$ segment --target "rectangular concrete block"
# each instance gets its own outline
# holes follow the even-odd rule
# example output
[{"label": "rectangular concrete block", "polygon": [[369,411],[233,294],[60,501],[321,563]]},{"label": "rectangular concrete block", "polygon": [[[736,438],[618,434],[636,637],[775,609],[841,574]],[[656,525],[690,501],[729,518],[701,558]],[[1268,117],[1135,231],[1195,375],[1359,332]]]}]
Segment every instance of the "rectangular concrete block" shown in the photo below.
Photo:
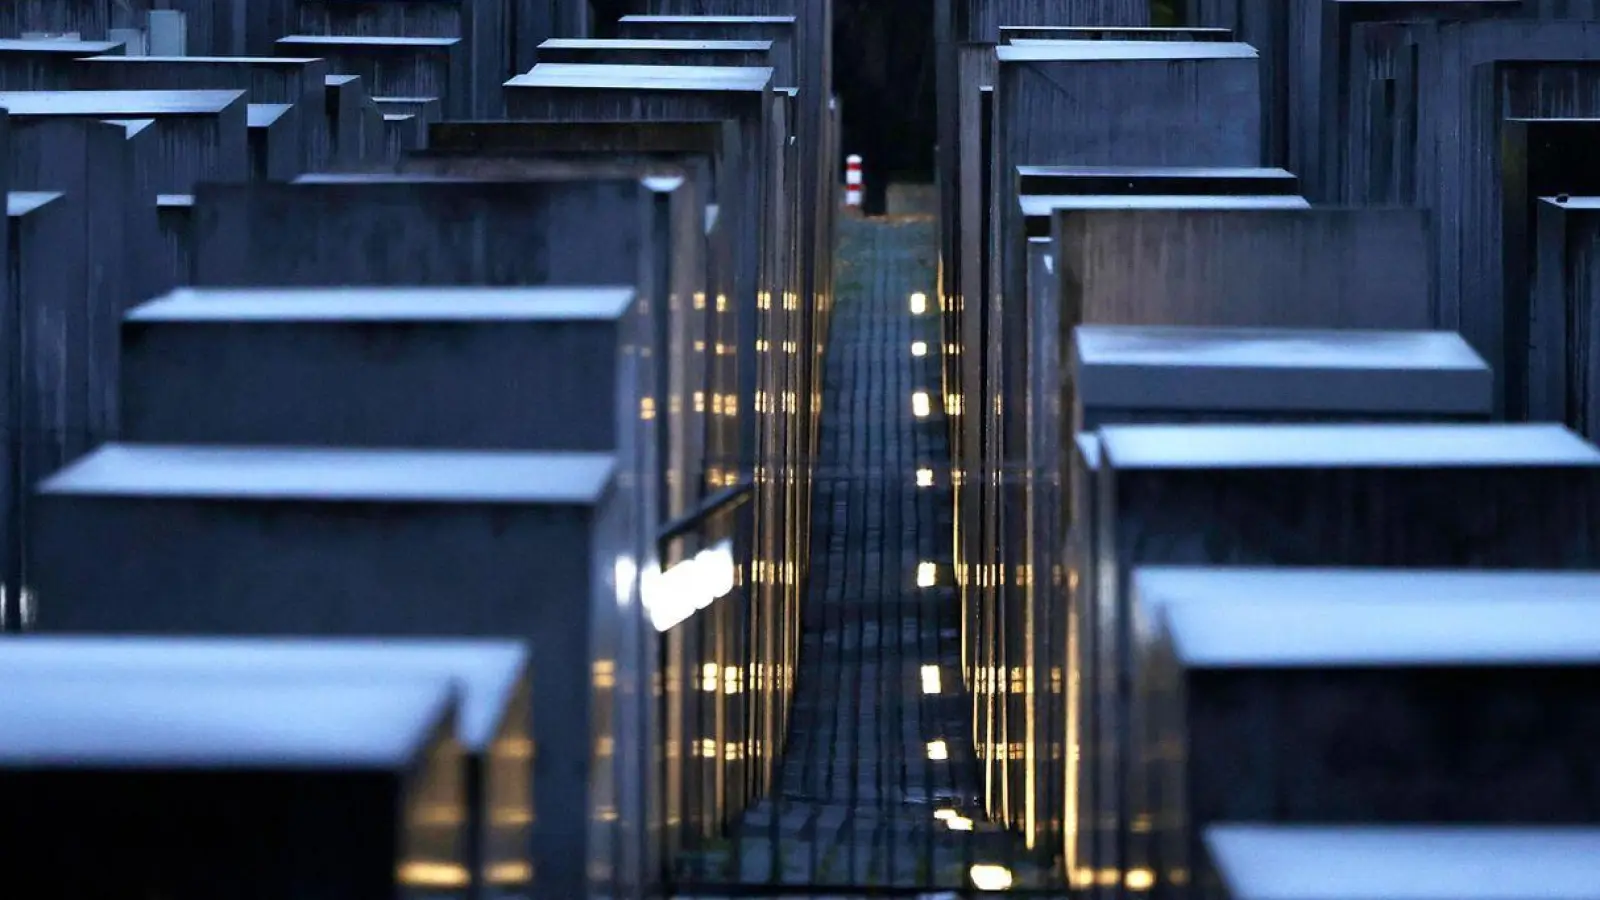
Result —
[{"label": "rectangular concrete block", "polygon": [[1019,195],[1300,195],[1299,179],[1290,172],[1276,168],[1230,167],[1139,167],[1022,165],[1015,168]]},{"label": "rectangular concrete block", "polygon": [[[1595,871],[1595,860],[1600,858],[1600,832],[1592,828],[1394,825],[1278,826],[1228,823],[1207,828],[1203,837],[1207,861],[1196,888],[1205,896],[1225,900],[1236,898],[1286,898],[1313,884],[1330,895],[1353,900],[1374,900],[1391,890],[1390,885],[1415,878],[1424,900],[1437,900],[1477,891],[1517,900],[1537,891],[1514,869],[1524,864],[1537,866],[1545,883],[1579,885],[1593,883],[1600,874]],[[1508,866],[1482,866],[1484,860],[1504,861]]]},{"label": "rectangular concrete block", "polygon": [[977,0],[957,0],[953,7],[955,18],[953,33],[956,40],[992,44],[999,43],[1001,26],[1147,27],[1151,24],[1149,3],[1138,0]]},{"label": "rectangular concrete block", "polygon": [[467,77],[463,64],[465,50],[460,38],[440,37],[293,35],[276,40],[274,55],[295,58],[316,57],[326,59],[331,73],[360,76],[371,96],[435,96],[443,98],[448,115],[462,119],[471,115],[470,92],[463,84]]},{"label": "rectangular concrete block", "polygon": [[206,90],[225,89],[244,90],[250,104],[293,104],[301,110],[305,145],[302,169],[308,172],[323,164],[321,148],[329,139],[325,129],[329,111],[326,61],[313,58],[267,58],[196,56],[180,57],[156,57],[97,56],[79,61],[74,67],[71,87],[88,90]]},{"label": "rectangular concrete block", "polygon": [[[1600,181],[1583,162],[1600,142],[1600,119],[1513,119],[1503,121],[1499,143],[1500,245],[1503,273],[1505,410],[1509,418],[1570,422],[1581,434],[1590,432],[1567,416],[1567,407],[1550,403],[1550,363],[1563,364],[1566,357],[1582,360],[1587,355],[1549,343],[1551,337],[1564,341],[1567,320],[1555,321],[1542,318],[1566,307],[1558,298],[1554,306],[1541,306],[1532,291],[1538,278],[1540,210],[1558,196],[1600,196]],[[1558,266],[1547,271],[1556,279],[1564,278]],[[1543,283],[1554,286],[1559,280],[1548,280]]]},{"label": "rectangular concrete block", "polygon": [[[8,797],[0,831],[19,854],[10,866],[19,876],[76,895],[110,895],[130,890],[192,900],[211,895],[216,883],[245,877],[260,890],[293,894],[312,884],[342,892],[399,894],[414,867],[438,864],[466,873],[462,830],[466,798],[460,747],[455,739],[455,690],[437,682],[358,685],[277,684],[261,679],[214,680],[157,676],[114,679],[17,675],[0,698],[0,784]],[[39,820],[37,809],[52,802],[69,802],[90,818],[66,833]],[[77,866],[85,853],[104,861],[106,866]]]},{"label": "rectangular concrete block", "polygon": [[725,40],[571,39],[544,40],[538,47],[538,61],[542,63],[761,67],[773,65],[774,42],[767,40]]},{"label": "rectangular concrete block", "polygon": [[303,173],[304,151],[305,145],[302,110],[292,104],[252,104],[247,107],[247,123],[252,178],[261,181],[287,181]]},{"label": "rectangular concrete block", "polygon": [[157,196],[156,215],[164,263],[173,276],[173,285],[185,285],[193,283],[193,251],[194,247],[193,214],[194,198],[192,194],[169,194]]},{"label": "rectangular concrete block", "polygon": [[454,118],[498,118],[504,113],[501,84],[521,70],[511,66],[511,43],[507,40],[509,7],[506,0],[433,0],[423,3],[353,5],[335,0],[309,0],[298,3],[298,32],[311,35],[388,36],[459,38],[452,88],[461,98],[440,94]]},{"label": "rectangular concrete block", "polygon": [[[1599,801],[1588,786],[1595,764],[1587,750],[1598,703],[1584,687],[1600,662],[1583,644],[1594,625],[1600,579],[1591,574],[1169,568],[1158,567],[1133,573],[1138,612],[1152,629],[1141,636],[1131,723],[1136,762],[1129,795],[1134,814],[1156,823],[1152,854],[1134,865],[1147,865],[1167,887],[1156,895],[1182,895],[1171,874],[1204,870],[1204,828],[1228,822],[1299,824],[1425,822],[1438,826],[1569,826],[1589,823]],[[1508,751],[1531,741],[1541,748],[1535,755]],[[1483,789],[1486,768],[1502,790]]]},{"label": "rectangular concrete block", "polygon": [[762,64],[772,66],[775,86],[798,87],[801,63],[798,53],[798,19],[793,15],[651,16],[645,15],[627,15],[618,21],[618,36],[625,40],[721,41],[763,42],[770,43],[770,61]]},{"label": "rectangular concrete block", "polygon": [[0,92],[0,105],[9,110],[14,120],[36,117],[91,119],[151,119],[162,138],[157,170],[149,174],[156,193],[187,193],[201,180],[234,181],[248,177],[247,103],[243,90],[128,90],[108,91]]},{"label": "rectangular concrete block", "polygon": [[22,40],[0,38],[0,91],[64,90],[73,88],[72,75],[75,61],[81,58],[121,53],[122,44],[104,41]]},{"label": "rectangular concrete block", "polygon": [[[1098,820],[1114,828],[1099,835],[1100,868],[1149,869],[1150,838],[1126,806],[1130,782],[1123,766],[1136,735],[1126,717],[1136,665],[1129,647],[1150,628],[1134,601],[1134,570],[1151,565],[1319,566],[1323,567],[1585,569],[1595,566],[1597,547],[1590,524],[1600,501],[1600,451],[1560,426],[1459,424],[1221,425],[1111,426],[1100,429],[1103,452],[1098,484],[1097,641],[1100,693],[1093,712],[1100,751],[1091,763],[1096,775]],[[1538,517],[1519,515],[1532,504],[1542,510]]]},{"label": "rectangular concrete block", "polygon": [[363,127],[363,109],[369,102],[365,87],[358,75],[330,75],[325,78],[325,101],[327,121],[326,143],[319,158],[322,164],[313,171],[355,169],[364,162],[362,133]]},{"label": "rectangular concrete block", "polygon": [[619,601],[618,574],[631,558],[634,511],[615,494],[616,463],[609,454],[184,447],[111,444],[44,484],[37,526],[38,631],[57,633],[135,631],[150,635],[509,638],[532,644],[531,720],[536,731],[534,844],[538,890],[571,897],[606,889],[607,876],[591,864],[610,857],[613,839],[624,839],[614,813],[639,786],[611,749],[642,745],[639,720],[627,715],[615,687],[651,678],[624,650],[639,604]]},{"label": "rectangular concrete block", "polygon": [[384,133],[384,157],[385,161],[398,160],[421,146],[426,134],[426,124],[419,122],[419,116],[413,113],[386,113],[382,114]]},{"label": "rectangular concrete block", "polygon": [[1593,347],[1594,339],[1590,326],[1596,307],[1595,259],[1600,252],[1600,201],[1592,197],[1542,198],[1538,204],[1534,270],[1529,300],[1529,328],[1527,414],[1535,420],[1563,422],[1593,440],[1600,432],[1600,359]]},{"label": "rectangular concrete block", "polygon": [[460,692],[455,735],[464,759],[461,805],[465,813],[464,858],[476,890],[486,892],[491,881],[502,889],[531,881],[530,830],[533,790],[528,753],[534,733],[529,720],[531,663],[525,645],[508,640],[270,640],[225,638],[69,637],[33,636],[0,643],[0,669],[8,680],[33,678],[164,679],[180,682],[243,681],[265,685],[270,692],[284,686],[314,689],[320,686],[433,685]]},{"label": "rectangular concrete block", "polygon": [[1215,41],[1228,42],[1234,40],[1232,31],[1228,28],[1208,27],[1103,27],[1060,25],[1002,25],[998,29],[998,44],[1004,44],[1070,40],[1157,41]]}]

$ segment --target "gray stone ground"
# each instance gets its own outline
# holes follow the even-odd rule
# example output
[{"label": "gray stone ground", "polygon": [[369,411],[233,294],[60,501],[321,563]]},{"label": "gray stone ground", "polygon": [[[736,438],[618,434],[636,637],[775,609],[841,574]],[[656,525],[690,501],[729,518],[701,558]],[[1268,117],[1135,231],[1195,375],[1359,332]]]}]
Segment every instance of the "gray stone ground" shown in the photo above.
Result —
[{"label": "gray stone ground", "polygon": [[[914,418],[912,392],[925,389],[940,412],[938,309],[911,316],[908,296],[919,290],[935,300],[935,227],[931,218],[843,222],[838,261],[838,300],[826,358],[824,412],[814,500],[813,565],[808,593],[797,703],[779,794],[754,807],[729,841],[691,860],[683,879],[702,885],[735,882],[819,886],[923,886],[931,892],[963,886],[972,863],[992,861],[1012,867],[1018,887],[1041,885],[1042,869],[1021,857],[1020,844],[983,821],[967,705],[960,694],[958,613],[949,575],[948,449],[942,417]],[[974,821],[974,831],[954,832],[933,816],[939,808],[953,808]],[[941,666],[942,695],[924,696],[920,670],[931,663]],[[940,587],[918,588],[916,570],[921,561],[940,563]],[[918,489],[914,473],[921,466],[937,470],[939,488]],[[950,759],[930,762],[926,745],[944,739]],[[914,359],[909,348],[915,339],[929,342],[929,356]]]}]

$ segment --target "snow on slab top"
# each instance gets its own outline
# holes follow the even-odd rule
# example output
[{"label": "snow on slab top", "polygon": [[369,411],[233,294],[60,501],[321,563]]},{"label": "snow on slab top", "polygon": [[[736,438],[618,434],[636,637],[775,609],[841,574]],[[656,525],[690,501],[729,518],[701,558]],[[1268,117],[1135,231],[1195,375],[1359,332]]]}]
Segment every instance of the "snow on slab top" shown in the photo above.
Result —
[{"label": "snow on slab top", "polygon": [[679,66],[563,63],[540,63],[524,74],[516,76],[505,83],[505,87],[527,87],[745,92],[766,90],[772,82],[774,70],[770,67]]},{"label": "snow on slab top", "polygon": [[1552,424],[1203,424],[1199,425],[1112,425],[1099,430],[1107,462],[1118,469],[1428,468],[1472,468],[1600,465],[1600,451],[1567,428]]},{"label": "snow on slab top", "polygon": [[576,287],[556,286],[519,288],[434,287],[419,288],[361,287],[311,288],[221,288],[181,289],[135,308],[125,316],[130,322],[369,321],[614,321],[626,314],[636,295],[631,287]]}]

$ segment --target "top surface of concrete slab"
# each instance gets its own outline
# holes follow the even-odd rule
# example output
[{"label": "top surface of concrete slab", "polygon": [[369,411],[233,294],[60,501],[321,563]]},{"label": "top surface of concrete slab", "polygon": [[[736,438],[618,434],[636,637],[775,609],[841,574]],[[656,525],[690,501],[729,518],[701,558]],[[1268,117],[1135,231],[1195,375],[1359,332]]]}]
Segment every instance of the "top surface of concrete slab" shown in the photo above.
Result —
[{"label": "top surface of concrete slab", "polygon": [[78,61],[94,63],[106,62],[146,64],[153,63],[236,64],[243,66],[275,66],[288,67],[301,66],[317,61],[318,57],[297,58],[293,57],[237,57],[215,56],[136,56],[103,55],[86,58]]},{"label": "top surface of concrete slab", "polygon": [[406,674],[458,678],[464,687],[457,730],[464,744],[478,750],[490,741],[517,683],[528,667],[528,650],[515,641],[426,639],[298,639],[116,636],[110,637],[31,636],[0,640],[0,678],[54,674],[116,678],[124,676],[202,677],[269,676],[276,682],[299,677],[382,681]]},{"label": "top surface of concrete slab", "polygon": [[1259,55],[1255,48],[1247,44],[1232,42],[1094,41],[1047,41],[1035,44],[1016,44],[1000,46],[995,51],[1000,62],[1043,62],[1211,59],[1256,59]]},{"label": "top surface of concrete slab", "polygon": [[275,123],[287,113],[292,108],[292,104],[253,104],[248,104],[247,113],[247,126],[253,128],[261,128],[268,127]]},{"label": "top surface of concrete slab", "polygon": [[33,678],[9,678],[0,698],[0,767],[142,768],[209,769],[247,766],[280,769],[319,765],[349,767],[408,767],[454,703],[449,686],[417,682],[376,685],[277,683],[270,679],[122,678],[65,678],[54,674]]},{"label": "top surface of concrete slab", "polygon": [[664,15],[628,15],[620,18],[621,22],[690,23],[723,24],[793,24],[797,22],[797,16],[738,16],[726,15],[704,16]]},{"label": "top surface of concrete slab", "polygon": [[64,196],[61,192],[26,191],[12,191],[7,194],[7,216],[12,217],[18,217],[25,216]]},{"label": "top surface of concrete slab", "polygon": [[1457,333],[1444,331],[1416,331],[1320,330],[1081,325],[1073,332],[1078,360],[1082,365],[1269,368],[1371,369],[1380,370],[1409,369],[1484,371],[1488,365]]},{"label": "top surface of concrete slab", "polygon": [[539,49],[620,49],[706,51],[737,51],[760,52],[772,49],[773,41],[646,39],[592,39],[552,38],[539,43]]},{"label": "top surface of concrete slab", "polygon": [[41,484],[40,493],[58,495],[339,502],[479,503],[585,505],[595,503],[609,487],[616,467],[613,455],[578,453],[196,447],[107,444]]},{"label": "top surface of concrete slab", "polygon": [[192,208],[194,204],[194,196],[190,194],[158,194],[157,199],[157,208]]},{"label": "top surface of concrete slab", "polygon": [[1281,168],[1235,167],[1117,167],[1022,165],[1015,168],[1019,175],[1030,177],[1091,178],[1126,177],[1131,179],[1146,178],[1192,178],[1196,180],[1222,178],[1235,179],[1258,178],[1265,180],[1293,179],[1295,175]]},{"label": "top surface of concrete slab", "polygon": [[1064,195],[1023,195],[1019,197],[1019,206],[1024,215],[1030,217],[1045,217],[1060,209],[1188,209],[1211,210],[1264,209],[1309,209],[1311,204],[1302,197],[1291,195],[1154,195],[1120,194],[1115,195],[1068,194]]},{"label": "top surface of concrete slab", "polygon": [[764,92],[772,82],[774,69],[767,67],[651,66],[643,65],[598,65],[563,63],[541,63],[526,73],[506,81],[506,87],[559,87],[582,88],[723,91]]},{"label": "top surface of concrete slab", "polygon": [[452,47],[460,43],[460,38],[446,37],[367,36],[352,35],[292,35],[277,39],[276,44],[282,46],[362,46],[381,47],[385,46],[423,48],[445,48]]},{"label": "top surface of concrete slab", "polygon": [[111,53],[125,46],[120,42],[62,40],[36,40],[0,39],[0,53],[47,53],[71,56],[87,56]]},{"label": "top surface of concrete slab", "polygon": [[1101,453],[1101,445],[1097,435],[1093,433],[1080,433],[1076,439],[1078,451],[1083,457],[1087,466],[1092,470],[1099,468]]},{"label": "top surface of concrete slab", "polygon": [[1569,197],[1563,200],[1556,197],[1548,197],[1540,198],[1542,202],[1557,206],[1564,209],[1587,211],[1600,209],[1600,197]]},{"label": "top surface of concrete slab", "polygon": [[1570,466],[1600,466],[1600,451],[1563,426],[1547,424],[1219,424],[1211,425],[1119,425],[1102,427],[1101,437],[1107,460],[1120,469],[1446,468]]},{"label": "top surface of concrete slab", "polygon": [[135,308],[125,316],[130,322],[249,322],[253,321],[352,322],[410,321],[614,321],[627,314],[635,293],[628,287],[441,288],[354,288],[181,289]]},{"label": "top surface of concrete slab", "polygon": [[1286,826],[1229,824],[1207,827],[1203,839],[1232,900],[1428,900],[1567,900],[1589,896],[1600,881],[1600,828],[1399,826]]},{"label": "top surface of concrete slab", "polygon": [[154,125],[154,119],[104,119],[105,123],[119,126],[125,129],[125,137],[132,138]]},{"label": "top surface of concrete slab", "polygon": [[1600,662],[1600,574],[1343,570],[1160,569],[1135,575],[1140,602],[1163,619],[1175,653],[1188,667],[1209,668],[1237,667],[1503,665]]},{"label": "top surface of concrete slab", "polygon": [[217,114],[245,96],[243,90],[127,90],[123,91],[32,91],[0,92],[0,105],[14,116],[139,117],[173,115],[198,115]]}]

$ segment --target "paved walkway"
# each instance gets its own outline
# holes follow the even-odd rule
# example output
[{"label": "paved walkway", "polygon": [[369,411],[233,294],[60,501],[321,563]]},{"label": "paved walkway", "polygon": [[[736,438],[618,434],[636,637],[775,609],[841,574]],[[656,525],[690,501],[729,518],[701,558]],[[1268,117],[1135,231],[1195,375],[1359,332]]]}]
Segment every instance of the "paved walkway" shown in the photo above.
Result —
[{"label": "paved walkway", "polygon": [[[825,404],[814,503],[813,563],[807,600],[797,703],[779,794],[752,808],[726,850],[705,861],[704,880],[846,888],[850,886],[961,887],[973,863],[1004,862],[1017,871],[1019,886],[1028,880],[1010,838],[983,822],[976,764],[971,758],[969,709],[960,692],[958,609],[949,581],[949,457],[940,399],[938,314],[934,292],[935,226],[931,220],[851,221],[843,223],[838,262],[839,292],[825,368]],[[927,390],[934,416],[919,419],[913,413],[913,392]],[[937,563],[938,586],[919,586],[919,566]],[[916,291],[930,295],[927,312],[913,316],[908,298]],[[925,467],[939,473],[934,487],[918,487],[917,471]],[[927,356],[913,357],[913,341],[927,342]]]}]

